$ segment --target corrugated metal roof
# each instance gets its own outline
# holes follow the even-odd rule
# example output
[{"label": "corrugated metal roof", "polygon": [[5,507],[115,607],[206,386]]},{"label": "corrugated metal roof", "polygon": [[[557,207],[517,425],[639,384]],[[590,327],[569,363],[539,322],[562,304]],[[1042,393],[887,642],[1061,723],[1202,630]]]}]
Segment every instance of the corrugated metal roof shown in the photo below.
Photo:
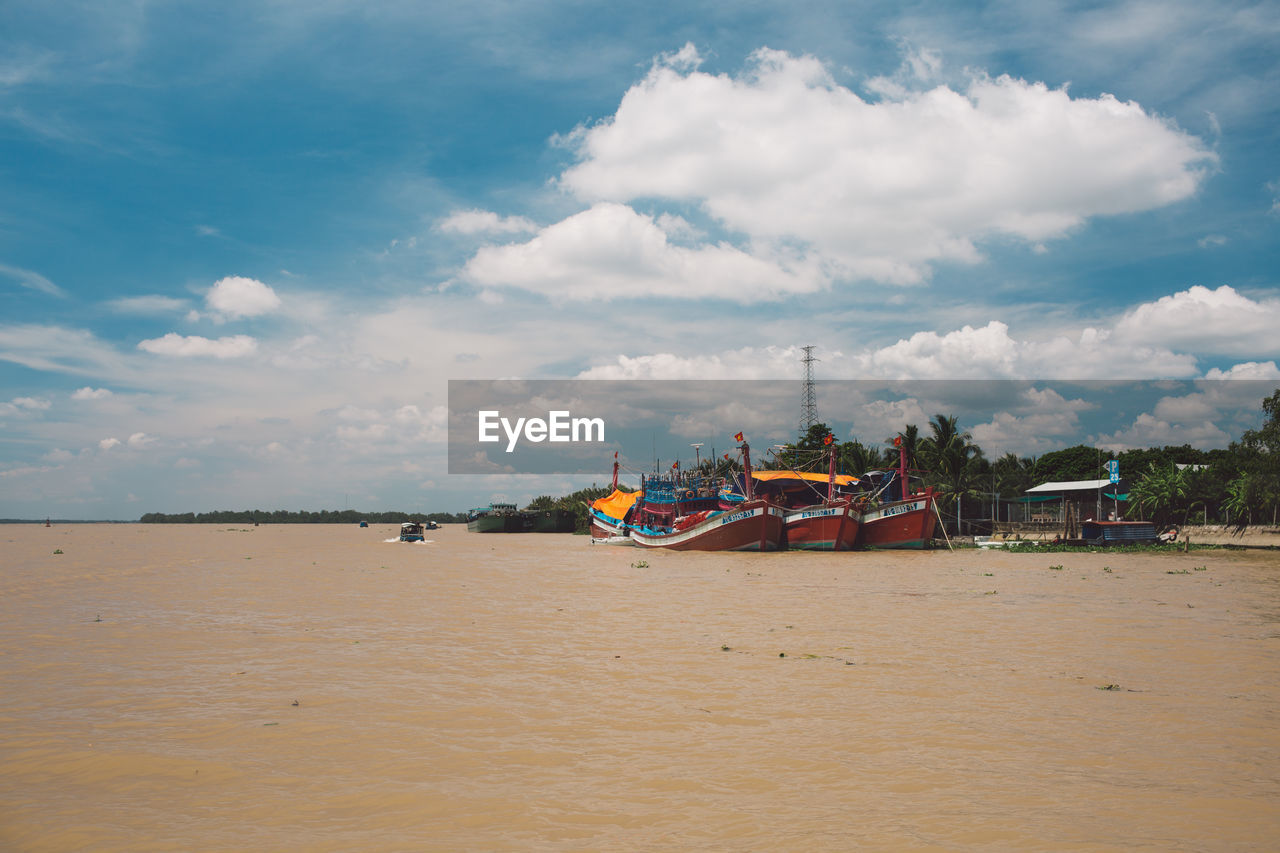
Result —
[{"label": "corrugated metal roof", "polygon": [[1113,485],[1108,477],[1103,479],[1080,481],[1048,482],[1026,490],[1028,494],[1035,493],[1079,491],[1084,490],[1094,490]]}]

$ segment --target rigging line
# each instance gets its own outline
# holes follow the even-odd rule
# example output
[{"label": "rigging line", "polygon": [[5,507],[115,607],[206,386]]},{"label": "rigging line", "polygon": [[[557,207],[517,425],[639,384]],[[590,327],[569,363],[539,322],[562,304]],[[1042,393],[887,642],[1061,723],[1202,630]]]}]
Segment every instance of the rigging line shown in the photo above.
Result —
[{"label": "rigging line", "polygon": [[944,538],[947,543],[949,550],[954,551],[950,540],[945,528],[945,524],[942,520],[938,506],[936,501],[933,502],[933,507],[935,511],[935,516],[938,520],[943,533]]}]

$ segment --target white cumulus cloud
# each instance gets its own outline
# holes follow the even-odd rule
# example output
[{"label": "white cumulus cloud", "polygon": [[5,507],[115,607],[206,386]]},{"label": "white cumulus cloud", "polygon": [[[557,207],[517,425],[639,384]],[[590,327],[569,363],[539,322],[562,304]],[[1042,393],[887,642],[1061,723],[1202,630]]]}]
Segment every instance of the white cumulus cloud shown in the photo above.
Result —
[{"label": "white cumulus cloud", "polygon": [[149,436],[142,432],[136,432],[131,435],[127,441],[128,446],[135,449],[142,449],[155,442],[156,440],[153,436]]},{"label": "white cumulus cloud", "polygon": [[199,336],[184,336],[173,333],[169,333],[160,338],[144,340],[137,345],[139,349],[155,354],[182,357],[211,357],[221,359],[239,358],[253,353],[257,348],[257,340],[247,335],[237,335],[212,339]]},{"label": "white cumulus cloud", "polygon": [[271,287],[254,279],[237,276],[231,276],[218,280],[206,294],[206,305],[215,312],[215,317],[226,319],[236,319],[259,316],[273,312],[281,306],[281,300]]},{"label": "white cumulus cloud", "polygon": [[1196,286],[1138,306],[1125,314],[1116,324],[1116,333],[1133,342],[1149,344],[1176,340],[1179,346],[1205,353],[1261,357],[1280,355],[1280,297],[1252,299],[1223,284],[1216,289]]},{"label": "white cumulus cloud", "polygon": [[[661,199],[696,205],[729,230],[746,235],[756,256],[782,244],[813,254],[832,277],[899,283],[920,282],[938,261],[977,262],[982,240],[1011,235],[1037,247],[1093,217],[1154,209],[1190,196],[1217,159],[1202,142],[1134,103],[1108,95],[1080,99],[1041,83],[975,74],[961,92],[947,87],[883,93],[883,100],[868,101],[838,83],[817,59],[761,48],[739,77],[697,71],[697,52],[688,47],[675,57],[660,59],[644,79],[628,90],[610,119],[578,129],[565,140],[580,160],[561,175],[560,185],[588,203]],[[812,277],[795,276],[777,281],[779,291],[812,291]],[[680,286],[718,294],[717,282],[682,281]],[[590,295],[584,285],[570,295]]]},{"label": "white cumulus cloud", "polygon": [[546,228],[526,243],[481,248],[466,266],[462,275],[471,282],[487,288],[520,288],[553,297],[586,300],[626,299],[638,296],[680,298],[715,297],[745,302],[775,299],[791,294],[819,291],[826,283],[813,264],[797,258],[766,260],[724,243],[691,248],[673,245],[654,218],[618,203],[602,203]]},{"label": "white cumulus cloud", "polygon": [[[1044,337],[1013,333],[1005,322],[993,319],[983,326],[966,325],[950,331],[919,331],[890,344],[840,351],[829,351],[822,356],[824,374],[831,378],[892,379],[1069,379],[1144,378],[1187,379],[1201,376],[1196,354],[1172,349],[1167,341],[1133,335],[1130,317],[1144,315],[1150,306],[1163,304],[1165,300],[1135,306],[1113,328],[1086,327]],[[619,356],[581,372],[577,378],[600,379],[782,378],[795,375],[798,353],[796,348],[748,347],[729,351],[683,355],[666,352]],[[1274,362],[1240,364],[1230,370],[1230,378],[1269,378]],[[1207,378],[1226,378],[1226,373],[1211,370]],[[1182,340],[1172,337],[1178,348],[1182,349]]]},{"label": "white cumulus cloud", "polygon": [[0,402],[0,416],[10,416],[48,410],[51,406],[51,402],[42,398],[24,397],[18,397],[6,402]]},{"label": "white cumulus cloud", "polygon": [[105,399],[113,396],[113,392],[105,388],[94,388],[87,386],[78,389],[71,394],[71,399],[80,401]]},{"label": "white cumulus cloud", "polygon": [[1245,379],[1280,380],[1280,369],[1274,360],[1265,362],[1247,362],[1236,364],[1224,371],[1218,368],[1212,368],[1205,375],[1205,379]]}]

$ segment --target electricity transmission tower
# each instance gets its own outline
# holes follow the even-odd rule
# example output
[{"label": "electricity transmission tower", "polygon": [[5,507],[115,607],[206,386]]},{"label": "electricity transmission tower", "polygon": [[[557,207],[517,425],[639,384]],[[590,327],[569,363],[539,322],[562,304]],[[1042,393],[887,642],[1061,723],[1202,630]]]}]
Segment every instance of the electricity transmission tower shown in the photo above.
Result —
[{"label": "electricity transmission tower", "polygon": [[818,423],[813,365],[817,360],[812,353],[814,346],[804,346],[803,350],[805,355],[802,361],[804,365],[804,379],[799,428],[799,434],[802,438],[807,435],[810,427]]}]

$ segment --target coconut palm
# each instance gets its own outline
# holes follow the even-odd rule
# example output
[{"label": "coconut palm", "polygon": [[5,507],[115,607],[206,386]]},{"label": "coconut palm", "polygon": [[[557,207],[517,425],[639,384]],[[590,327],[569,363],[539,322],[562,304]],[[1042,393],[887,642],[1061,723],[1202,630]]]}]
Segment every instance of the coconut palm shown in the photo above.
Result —
[{"label": "coconut palm", "polygon": [[988,466],[981,450],[972,440],[971,433],[960,431],[957,417],[938,414],[930,421],[931,434],[919,441],[920,460],[927,470],[926,479],[944,496],[955,500],[956,530],[960,533],[963,496],[974,492]]},{"label": "coconut palm", "polygon": [[859,476],[878,467],[881,463],[880,453],[856,440],[843,442],[839,445],[837,462],[838,470]]},{"label": "coconut palm", "polygon": [[889,447],[884,450],[883,459],[880,464],[887,468],[896,468],[900,462],[899,451],[905,453],[906,465],[908,469],[918,469],[920,465],[919,453],[920,449],[919,427],[914,424],[907,424],[899,434],[886,440]]}]

